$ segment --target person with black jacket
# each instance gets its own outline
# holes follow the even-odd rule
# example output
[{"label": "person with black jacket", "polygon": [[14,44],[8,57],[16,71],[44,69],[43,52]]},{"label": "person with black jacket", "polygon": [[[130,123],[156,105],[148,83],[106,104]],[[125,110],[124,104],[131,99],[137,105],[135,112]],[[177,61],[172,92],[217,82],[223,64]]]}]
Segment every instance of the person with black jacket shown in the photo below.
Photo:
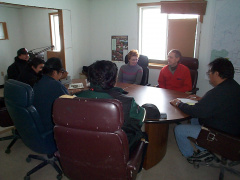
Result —
[{"label": "person with black jacket", "polygon": [[9,66],[7,71],[8,79],[13,79],[17,80],[18,77],[23,70],[24,72],[24,70],[28,63],[29,57],[28,50],[26,48],[22,48],[17,51],[17,57],[16,55],[15,59],[14,63],[13,63]]},{"label": "person with black jacket", "polygon": [[33,86],[42,76],[42,70],[44,66],[45,62],[45,61],[39,58],[33,58],[28,64],[25,68],[20,74],[17,79],[17,80],[25,83],[28,84],[33,87]]},{"label": "person with black jacket", "polygon": [[198,100],[198,102],[194,105],[189,105],[184,103],[177,99],[172,100],[170,103],[174,106],[178,107],[182,111],[192,117],[191,124],[183,124],[176,126],[175,131],[175,135],[178,146],[183,156],[187,157],[189,162],[193,162],[193,160],[202,159],[211,156],[211,154],[201,147],[197,147],[199,151],[198,153],[194,153],[193,148],[188,137],[197,138],[201,130],[201,126],[205,126],[211,128],[224,132],[231,135],[240,136],[240,113],[239,109],[240,105],[240,86],[234,79],[234,68],[232,64],[228,59],[224,58],[217,58],[209,64],[209,70],[206,74],[209,76],[210,84],[212,84],[214,88],[207,92],[202,98],[196,95],[192,95],[188,98]]}]

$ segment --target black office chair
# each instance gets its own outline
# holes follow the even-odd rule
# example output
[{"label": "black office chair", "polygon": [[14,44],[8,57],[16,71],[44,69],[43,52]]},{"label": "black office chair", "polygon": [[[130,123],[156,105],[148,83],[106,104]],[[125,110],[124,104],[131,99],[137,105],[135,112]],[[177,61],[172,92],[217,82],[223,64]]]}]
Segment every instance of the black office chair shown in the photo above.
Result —
[{"label": "black office chair", "polygon": [[31,159],[35,159],[43,161],[42,163],[38,165],[27,173],[24,180],[30,180],[30,175],[43,167],[48,164],[51,164],[55,169],[58,172],[57,179],[62,179],[62,172],[56,163],[57,159],[54,154],[57,150],[53,134],[53,130],[49,131],[45,130],[45,129],[38,113],[34,106],[32,105],[34,97],[34,93],[32,88],[30,85],[11,79],[9,79],[5,84],[4,95],[5,99],[5,103],[10,116],[15,126],[25,145],[33,151],[37,153],[43,154],[47,155],[47,157],[36,155],[32,155],[30,154],[27,158],[27,162],[30,162]]},{"label": "black office chair", "polygon": [[199,168],[200,165],[204,165],[217,168],[220,168],[219,180],[223,180],[224,176],[224,170],[226,170],[240,177],[240,171],[237,170],[232,167],[239,164],[240,164],[240,137],[236,137],[219,131],[211,128],[202,127],[199,136],[195,139],[191,137],[187,137],[193,142],[197,145],[206,149],[211,153],[213,154],[213,161],[208,162],[207,160],[199,162],[200,161],[194,161],[193,164],[195,168]]},{"label": "black office chair", "polygon": [[[143,71],[143,75],[142,80],[140,84],[141,85],[145,85],[143,86],[148,85],[148,86],[151,84],[148,84],[149,73],[149,69],[148,66],[149,62],[148,57],[144,55],[141,55],[139,56],[138,65],[142,67]],[[126,55],[125,58],[125,64],[129,63],[128,62],[128,55]]]},{"label": "black office chair", "polygon": [[200,89],[198,88],[197,87],[198,74],[198,70],[199,64],[198,59],[190,57],[182,57],[179,63],[180,63],[188,67],[190,71],[192,82],[192,90],[187,93],[192,94],[196,94],[196,92]]},{"label": "black office chair", "polygon": [[5,151],[5,153],[9,154],[11,152],[11,148],[20,137],[16,129],[15,128],[11,118],[10,118],[9,114],[5,105],[4,98],[2,97],[0,97],[0,126],[5,128],[7,127],[9,128],[2,130],[4,131],[0,131],[0,134],[7,133],[5,132],[12,131],[12,135],[7,136],[3,137],[0,138],[0,141],[9,140],[13,139],[12,140]]}]

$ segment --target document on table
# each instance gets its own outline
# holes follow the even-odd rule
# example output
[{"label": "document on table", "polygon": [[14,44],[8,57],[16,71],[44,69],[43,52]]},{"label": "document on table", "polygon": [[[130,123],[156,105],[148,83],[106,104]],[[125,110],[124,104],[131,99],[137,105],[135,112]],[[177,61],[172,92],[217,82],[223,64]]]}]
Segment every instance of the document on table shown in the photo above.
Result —
[{"label": "document on table", "polygon": [[188,104],[189,105],[193,105],[199,101],[189,99],[187,98],[176,98],[179,100],[184,103]]},{"label": "document on table", "polygon": [[70,84],[68,89],[75,89],[84,88],[83,83],[74,83]]}]

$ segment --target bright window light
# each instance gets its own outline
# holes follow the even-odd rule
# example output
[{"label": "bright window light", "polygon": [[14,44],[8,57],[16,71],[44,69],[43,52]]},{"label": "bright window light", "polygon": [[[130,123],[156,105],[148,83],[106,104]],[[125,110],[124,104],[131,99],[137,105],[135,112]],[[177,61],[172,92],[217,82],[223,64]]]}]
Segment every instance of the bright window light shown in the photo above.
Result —
[{"label": "bright window light", "polygon": [[50,16],[51,22],[51,29],[52,35],[51,33],[52,39],[52,43],[54,46],[53,50],[58,51],[62,50],[61,49],[60,39],[59,24],[59,19],[58,14],[54,14]]}]

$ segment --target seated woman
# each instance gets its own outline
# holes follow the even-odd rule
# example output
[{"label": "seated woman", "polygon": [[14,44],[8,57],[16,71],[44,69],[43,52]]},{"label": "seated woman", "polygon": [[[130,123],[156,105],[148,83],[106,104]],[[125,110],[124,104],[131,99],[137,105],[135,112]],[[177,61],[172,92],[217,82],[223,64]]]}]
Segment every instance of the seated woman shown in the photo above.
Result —
[{"label": "seated woman", "polygon": [[137,64],[138,62],[139,55],[137,50],[131,50],[128,54],[128,64],[122,65],[119,71],[118,78],[118,82],[120,82],[132,84],[140,84],[142,79],[143,74],[143,70],[142,67]]},{"label": "seated woman", "polygon": [[135,102],[134,98],[126,96],[127,92],[120,88],[114,87],[116,82],[117,73],[118,69],[115,63],[110,61],[102,60],[96,62],[89,66],[88,73],[88,81],[90,81],[90,90],[82,91],[74,95],[78,97],[92,98],[113,99],[117,99],[122,102],[122,104],[124,115],[124,123],[122,127],[121,127],[126,134],[128,139],[130,152],[131,152],[141,139],[141,138],[145,138],[145,134],[141,130],[141,129],[145,115],[145,109],[141,107]]}]

